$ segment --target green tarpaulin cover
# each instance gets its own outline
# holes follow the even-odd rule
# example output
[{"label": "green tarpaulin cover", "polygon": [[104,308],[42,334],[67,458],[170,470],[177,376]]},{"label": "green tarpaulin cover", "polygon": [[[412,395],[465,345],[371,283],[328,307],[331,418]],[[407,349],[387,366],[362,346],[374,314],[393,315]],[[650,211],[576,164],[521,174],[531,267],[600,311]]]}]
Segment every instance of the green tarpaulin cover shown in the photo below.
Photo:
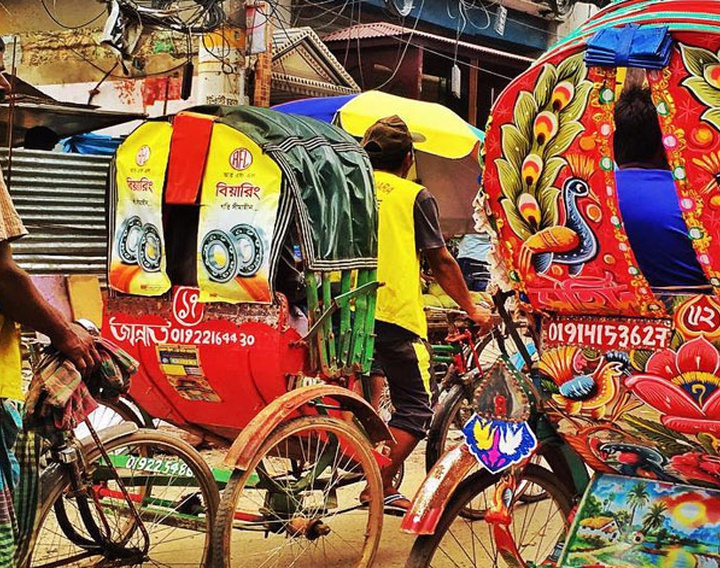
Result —
[{"label": "green tarpaulin cover", "polygon": [[260,146],[279,166],[284,174],[283,191],[290,199],[300,227],[307,268],[314,270],[334,270],[377,267],[377,207],[371,166],[368,157],[350,135],[331,125],[310,118],[290,115],[266,109],[251,107],[200,106],[188,110],[218,117],[218,122],[226,124],[244,133]]}]

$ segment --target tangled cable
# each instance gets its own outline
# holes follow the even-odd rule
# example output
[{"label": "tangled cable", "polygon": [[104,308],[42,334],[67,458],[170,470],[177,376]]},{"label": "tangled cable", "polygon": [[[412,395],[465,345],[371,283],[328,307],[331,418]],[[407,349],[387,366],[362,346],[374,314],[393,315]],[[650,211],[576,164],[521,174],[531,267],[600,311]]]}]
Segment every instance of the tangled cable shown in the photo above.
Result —
[{"label": "tangled cable", "polygon": [[[188,33],[206,33],[218,28],[226,21],[226,15],[222,6],[222,0],[115,0],[122,11],[132,14],[144,25],[156,28]],[[110,5],[114,0],[104,0]]]}]

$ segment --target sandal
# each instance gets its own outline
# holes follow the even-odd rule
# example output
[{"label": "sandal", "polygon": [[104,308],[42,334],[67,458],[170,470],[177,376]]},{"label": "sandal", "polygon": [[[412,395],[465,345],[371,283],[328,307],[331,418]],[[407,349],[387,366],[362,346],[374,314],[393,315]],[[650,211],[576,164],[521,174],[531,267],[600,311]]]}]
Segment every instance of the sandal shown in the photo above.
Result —
[{"label": "sandal", "polygon": [[383,502],[384,502],[384,510],[385,514],[400,516],[404,516],[411,506],[411,501],[400,492],[385,495]]},{"label": "sandal", "polygon": [[[410,500],[401,493],[397,492],[385,496],[383,500],[384,510],[385,514],[399,516],[403,516],[411,506]],[[363,507],[368,507],[370,500],[370,493],[364,489],[359,496],[360,506]]]}]

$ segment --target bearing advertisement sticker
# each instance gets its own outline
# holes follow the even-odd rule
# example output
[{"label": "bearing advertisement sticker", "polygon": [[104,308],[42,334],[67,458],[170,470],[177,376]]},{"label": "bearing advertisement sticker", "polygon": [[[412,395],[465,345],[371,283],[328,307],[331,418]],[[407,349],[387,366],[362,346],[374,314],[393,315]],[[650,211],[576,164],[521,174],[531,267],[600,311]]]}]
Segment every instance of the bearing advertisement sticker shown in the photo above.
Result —
[{"label": "bearing advertisement sticker", "polygon": [[247,302],[270,303],[272,299],[269,277],[270,265],[270,250],[278,209],[282,177],[281,170],[270,157],[264,154],[259,146],[242,133],[228,126],[215,123],[202,188],[198,240],[198,280],[201,302]]},{"label": "bearing advertisement sticker", "polygon": [[220,402],[220,398],[210,385],[201,367],[199,356],[199,345],[166,344],[156,346],[160,367],[167,377],[169,382],[180,396],[188,400],[200,400],[210,402]]},{"label": "bearing advertisement sticker", "polygon": [[162,198],[167,166],[172,128],[168,122],[150,122],[142,125],[118,148],[116,160],[118,197],[109,276],[109,284],[114,289],[125,293],[147,296],[156,296],[165,293],[171,286],[165,271],[166,267],[162,221]]}]

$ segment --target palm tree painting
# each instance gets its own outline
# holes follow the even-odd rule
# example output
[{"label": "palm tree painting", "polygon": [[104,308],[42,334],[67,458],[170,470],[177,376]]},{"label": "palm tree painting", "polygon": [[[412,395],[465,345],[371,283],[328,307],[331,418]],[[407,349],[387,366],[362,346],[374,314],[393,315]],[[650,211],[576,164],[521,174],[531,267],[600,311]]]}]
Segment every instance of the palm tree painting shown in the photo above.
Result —
[{"label": "palm tree painting", "polygon": [[664,524],[666,517],[667,505],[663,502],[660,501],[653,503],[650,509],[642,518],[643,525],[642,526],[643,532],[647,535],[654,533],[655,541],[655,548],[659,549],[661,544],[658,531]]},{"label": "palm tree painting", "polygon": [[638,508],[643,507],[649,502],[650,497],[647,489],[647,485],[644,481],[640,481],[633,486],[628,493],[628,503],[631,507],[631,521],[628,528],[631,529],[635,523],[635,515]]}]

